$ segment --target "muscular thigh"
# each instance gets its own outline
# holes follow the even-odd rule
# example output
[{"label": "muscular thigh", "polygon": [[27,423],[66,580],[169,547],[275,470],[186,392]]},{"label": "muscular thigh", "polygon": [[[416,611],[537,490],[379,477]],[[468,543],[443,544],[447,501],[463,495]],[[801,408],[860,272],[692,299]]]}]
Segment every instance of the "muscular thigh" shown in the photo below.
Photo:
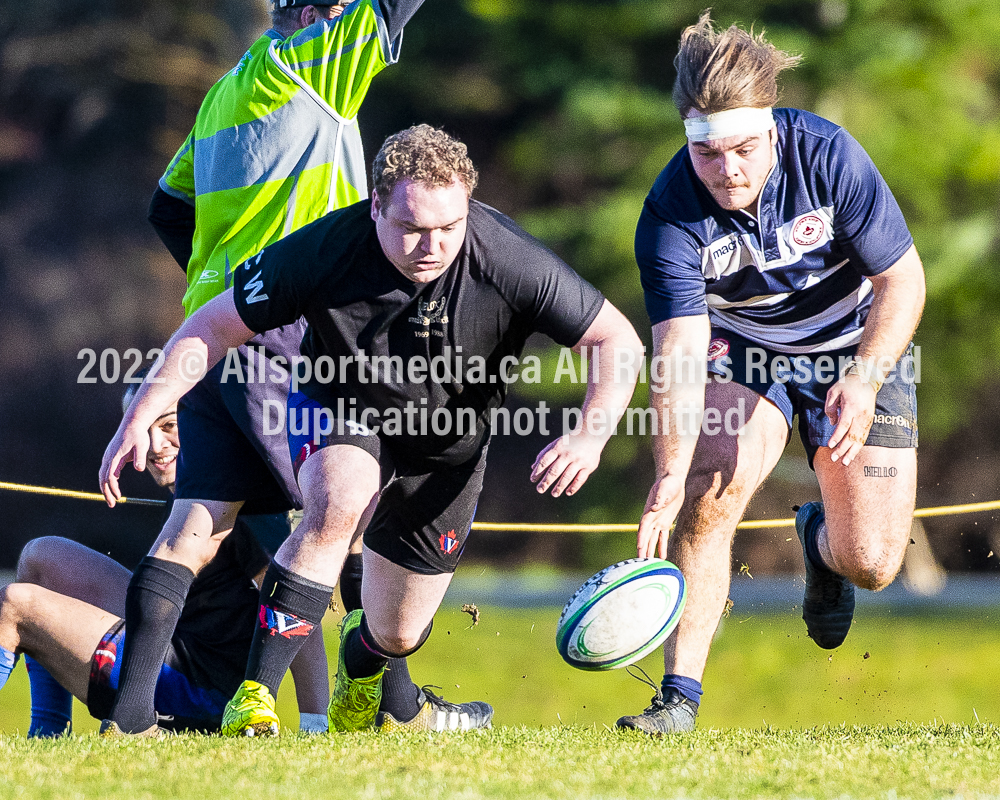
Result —
[{"label": "muscular thigh", "polygon": [[823,447],[817,450],[814,463],[824,502],[827,526],[832,545],[849,540],[860,544],[877,544],[878,549],[901,556],[908,540],[915,500],[917,459],[915,448],[897,448],[866,445],[849,466],[830,460],[831,449]]},{"label": "muscular thigh", "polygon": [[124,616],[125,598],[131,572],[113,559],[90,548],[63,537],[49,536],[30,540],[23,550],[18,564],[17,581],[36,584],[57,593],[83,601],[118,616]]},{"label": "muscular thigh", "polygon": [[738,383],[715,380],[706,387],[706,414],[695,452],[686,488],[688,501],[700,498],[721,500],[725,495],[746,502],[775,466],[787,442],[789,428],[784,414],[776,405],[749,388]]},{"label": "muscular thigh", "polygon": [[14,600],[26,608],[18,624],[22,650],[32,656],[61,684],[82,701],[86,702],[92,657],[102,637],[120,618],[89,604],[33,585],[15,584],[8,589],[22,588],[24,594]]}]

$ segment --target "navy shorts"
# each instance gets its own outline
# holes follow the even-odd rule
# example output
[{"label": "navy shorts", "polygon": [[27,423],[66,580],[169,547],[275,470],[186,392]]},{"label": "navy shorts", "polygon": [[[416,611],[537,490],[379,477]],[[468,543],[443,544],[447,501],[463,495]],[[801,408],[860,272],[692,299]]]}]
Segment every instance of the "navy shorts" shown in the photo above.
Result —
[{"label": "navy shorts", "polygon": [[[217,690],[195,686],[187,676],[165,663],[161,668],[155,691],[154,704],[161,727],[178,730],[187,729],[211,732],[219,730],[225,707],[230,697]],[[108,719],[117,693],[121,661],[117,656],[124,651],[126,633],[124,620],[119,619],[101,640],[91,660],[87,707],[92,716],[97,719]]]},{"label": "navy shorts", "polygon": [[[386,440],[362,426],[347,420],[342,423],[327,412],[325,419],[315,413],[325,407],[301,392],[290,394],[288,404],[288,447],[296,473],[307,458],[322,448],[334,445],[351,445],[365,450],[379,463],[381,492],[374,515],[364,534],[364,545],[391,562],[419,574],[446,574],[455,572],[472,525],[483,484],[487,450],[485,446],[478,456],[461,465],[414,466],[405,453],[395,452]],[[317,421],[323,429],[332,428],[332,432],[327,434],[312,430]]]},{"label": "navy shorts", "polygon": [[248,379],[252,372],[254,379],[240,382],[228,357],[213,368],[178,404],[178,425],[180,441],[175,497],[179,499],[243,502],[242,511],[247,514],[271,514],[301,507],[301,499],[289,459],[286,437],[281,422],[284,417],[289,385],[286,366],[284,379],[280,379],[280,372],[269,363],[262,367],[259,355],[261,346],[267,358],[282,357],[288,364],[298,354],[305,326],[302,320],[295,324],[259,335],[238,349],[240,375]]},{"label": "navy shorts", "polygon": [[[799,434],[807,452],[810,466],[819,447],[825,447],[835,428],[824,412],[827,392],[839,379],[842,363],[853,356],[855,347],[822,353],[803,355],[781,354],[763,347],[725,329],[713,328],[709,351],[708,371],[748,388],[773,403],[783,413],[790,430],[796,414],[799,420]],[[895,448],[916,448],[918,440],[916,389],[916,373],[911,344],[896,364],[876,396],[875,418],[865,445]]]}]

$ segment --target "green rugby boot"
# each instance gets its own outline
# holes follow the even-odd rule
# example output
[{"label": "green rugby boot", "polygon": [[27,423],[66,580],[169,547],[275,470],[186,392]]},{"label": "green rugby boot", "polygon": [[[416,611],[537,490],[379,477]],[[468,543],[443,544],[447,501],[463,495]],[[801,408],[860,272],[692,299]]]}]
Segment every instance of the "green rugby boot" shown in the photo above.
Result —
[{"label": "green rugby boot", "polygon": [[385,668],[380,669],[375,675],[355,680],[348,676],[344,660],[345,642],[348,635],[360,625],[363,612],[360,608],[348,614],[343,620],[341,626],[337,673],[328,712],[329,726],[330,731],[349,732],[364,730],[372,728],[381,701],[382,691],[382,680]]},{"label": "green rugby boot", "polygon": [[277,736],[280,730],[280,721],[274,710],[275,702],[267,687],[259,683],[247,680],[243,682],[233,699],[227,703],[220,731],[222,735],[236,737]]}]

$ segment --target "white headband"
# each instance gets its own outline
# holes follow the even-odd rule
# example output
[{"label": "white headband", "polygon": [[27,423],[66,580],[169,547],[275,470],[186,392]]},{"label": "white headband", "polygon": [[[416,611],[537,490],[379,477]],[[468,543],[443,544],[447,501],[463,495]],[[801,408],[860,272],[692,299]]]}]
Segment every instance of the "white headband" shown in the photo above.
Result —
[{"label": "white headband", "polygon": [[723,139],[739,135],[749,135],[761,133],[770,130],[775,124],[771,107],[759,108],[743,107],[702,116],[691,117],[684,120],[686,135],[690,141],[699,142]]}]

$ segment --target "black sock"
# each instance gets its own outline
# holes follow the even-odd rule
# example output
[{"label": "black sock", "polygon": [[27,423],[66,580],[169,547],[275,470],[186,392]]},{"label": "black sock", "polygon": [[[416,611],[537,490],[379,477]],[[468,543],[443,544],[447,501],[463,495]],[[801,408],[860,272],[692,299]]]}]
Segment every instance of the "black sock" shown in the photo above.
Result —
[{"label": "black sock", "polygon": [[144,731],[156,723],[154,700],[157,680],[188,591],[195,576],[191,570],[181,564],[146,556],[134,572],[128,588],[125,613],[126,633],[118,690],[110,716],[123,731],[131,733]]},{"label": "black sock", "polygon": [[820,526],[825,522],[825,514],[821,512],[812,520],[812,524],[806,529],[804,539],[805,546],[804,548],[806,556],[815,567],[822,570],[830,570],[823,559],[818,546],[818,535]]},{"label": "black sock", "polygon": [[361,597],[361,590],[363,570],[361,554],[352,553],[347,556],[341,573],[339,582],[341,598],[344,608],[345,614],[353,611],[362,608]]},{"label": "black sock", "polygon": [[406,722],[414,718],[421,708],[418,702],[420,690],[412,681],[405,658],[393,658],[388,661],[382,684],[382,696],[379,711],[390,713],[398,722]]},{"label": "black sock", "polygon": [[359,626],[348,635],[344,642],[344,661],[348,676],[356,680],[374,675],[388,663],[390,656],[382,652],[371,635],[366,619],[363,615]]},{"label": "black sock", "polygon": [[[420,690],[412,681],[405,658],[391,658],[386,665],[386,670],[383,678],[380,711],[390,713],[397,721],[404,722],[411,720],[419,711],[418,697]],[[348,555],[341,573],[339,585],[345,614],[361,608],[361,588],[363,572],[362,555],[353,553]]]},{"label": "black sock", "polygon": [[249,653],[245,679],[263,684],[275,695],[292,661],[310,633],[320,624],[333,592],[333,588],[304,579],[272,562],[261,585],[258,623]]}]

